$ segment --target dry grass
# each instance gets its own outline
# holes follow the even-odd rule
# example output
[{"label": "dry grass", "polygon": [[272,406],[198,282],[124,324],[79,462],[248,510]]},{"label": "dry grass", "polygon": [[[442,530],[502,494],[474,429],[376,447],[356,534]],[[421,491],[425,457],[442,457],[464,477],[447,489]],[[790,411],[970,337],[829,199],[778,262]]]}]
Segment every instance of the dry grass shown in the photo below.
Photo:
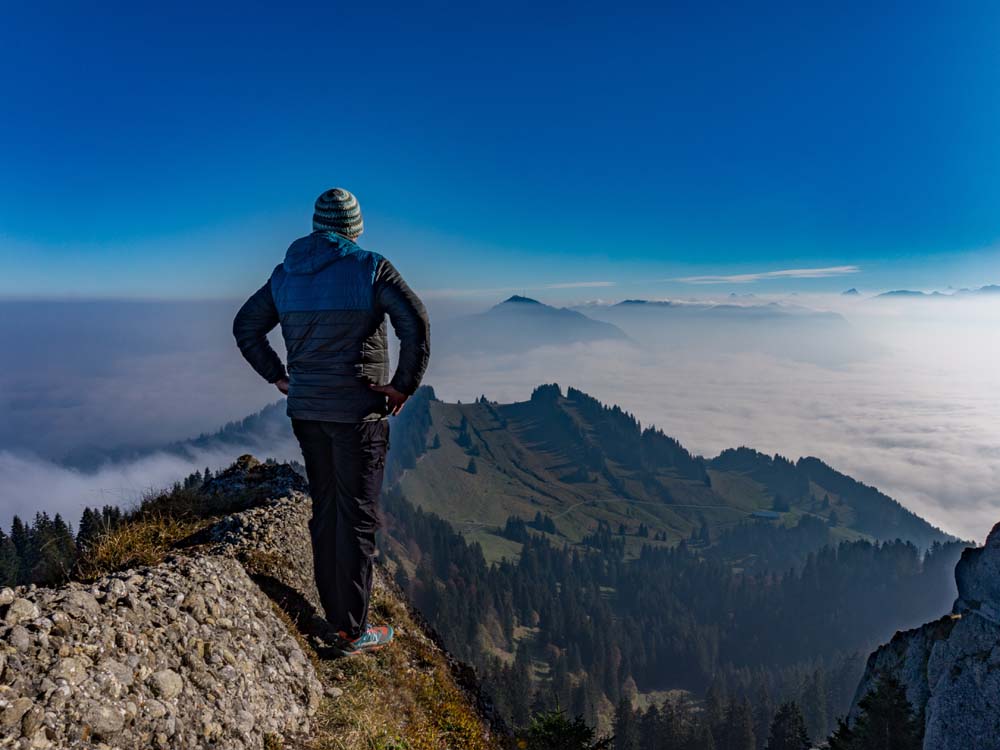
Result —
[{"label": "dry grass", "polygon": [[209,521],[193,519],[174,518],[164,515],[152,515],[131,521],[127,521],[103,534],[85,550],[78,560],[75,577],[85,580],[93,580],[114,571],[142,565],[152,565],[160,563],[177,542],[204,527]]},{"label": "dry grass", "polygon": [[373,602],[372,623],[391,622],[398,633],[393,644],[380,652],[322,663],[319,671],[323,683],[341,688],[343,695],[325,700],[316,719],[318,729],[306,747],[313,750],[494,750],[501,745],[488,737],[484,723],[466,696],[455,683],[445,658],[422,633],[401,603],[377,590]]},{"label": "dry grass", "polygon": [[209,496],[192,489],[175,489],[168,491],[149,494],[115,526],[106,529],[79,555],[73,577],[83,580],[92,580],[112,572],[136,566],[158,564],[181,541],[211,524],[227,513],[246,507],[251,497],[247,495]]}]

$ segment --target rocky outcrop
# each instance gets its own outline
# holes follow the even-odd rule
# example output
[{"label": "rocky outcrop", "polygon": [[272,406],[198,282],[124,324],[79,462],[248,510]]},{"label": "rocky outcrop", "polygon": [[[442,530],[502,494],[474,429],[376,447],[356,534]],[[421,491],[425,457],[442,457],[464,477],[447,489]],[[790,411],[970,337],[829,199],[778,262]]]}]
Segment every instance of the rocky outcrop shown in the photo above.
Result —
[{"label": "rocky outcrop", "polygon": [[87,585],[75,583],[56,589],[32,588],[0,591],[4,623],[0,633],[0,746],[26,748],[172,748],[209,746],[238,750],[263,747],[267,735],[295,735],[309,730],[309,717],[322,698],[322,688],[306,655],[275,612],[271,603],[236,561],[222,557],[177,557],[154,567],[120,572]]},{"label": "rocky outcrop", "polygon": [[894,676],[904,687],[915,712],[924,716],[925,729],[924,750],[968,750],[972,748],[1000,748],[1000,527],[999,523],[991,532],[984,547],[966,549],[956,568],[958,595],[951,614],[913,630],[897,633],[891,641],[871,655],[856,694],[852,717],[856,715],[858,701],[873,688],[881,676]]},{"label": "rocky outcrop", "polygon": [[[329,635],[313,580],[308,528],[311,505],[304,480],[287,465],[260,463],[248,455],[202,486],[206,522],[199,532],[182,540],[161,564],[111,573],[91,583],[74,582],[57,588],[0,589],[0,748],[143,749],[147,748],[240,750],[304,746],[307,742],[350,747],[371,745],[364,731],[365,718],[351,715],[349,706],[373,705],[368,694],[380,684],[391,685],[407,709],[388,719],[373,712],[384,732],[394,725],[403,745],[412,726],[422,732],[414,746],[493,748],[494,738],[473,677],[447,656],[430,630],[408,607],[380,567],[376,569],[374,610],[396,619],[397,643],[376,662],[363,659],[352,668],[334,666],[325,637]],[[221,506],[238,510],[220,518],[213,516]],[[346,704],[345,690],[361,697]]]}]

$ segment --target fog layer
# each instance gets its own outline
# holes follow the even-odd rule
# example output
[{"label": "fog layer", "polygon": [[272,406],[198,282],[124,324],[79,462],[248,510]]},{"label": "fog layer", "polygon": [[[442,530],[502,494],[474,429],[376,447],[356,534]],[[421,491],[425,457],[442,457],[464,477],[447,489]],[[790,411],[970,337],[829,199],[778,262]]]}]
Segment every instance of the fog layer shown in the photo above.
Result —
[{"label": "fog layer", "polygon": [[[858,357],[808,358],[785,355],[772,330],[765,347],[730,346],[732,335],[711,335],[697,346],[677,346],[678,336],[653,337],[647,331],[672,323],[615,321],[632,339],[627,341],[572,342],[514,353],[492,352],[480,342],[472,355],[457,343],[435,349],[427,379],[441,398],[470,400],[483,394],[500,402],[527,398],[532,388],[544,381],[576,386],[609,403],[617,403],[706,456],[740,444],[791,457],[814,455],[860,480],[875,485],[940,527],[966,538],[982,539],[1000,515],[1000,400],[996,395],[1000,374],[1000,302],[989,300],[877,300],[826,298],[796,302],[842,315],[853,341],[866,342]],[[133,501],[141,492],[167,485],[197,468],[224,466],[243,449],[239,446],[182,457],[156,451],[135,460],[100,460],[116,448],[153,447],[215,429],[262,407],[278,395],[243,363],[228,333],[235,303],[32,303],[0,303],[0,346],[9,359],[0,373],[0,506],[5,526],[12,514],[64,511],[73,522],[82,505]],[[810,337],[812,349],[844,350],[844,326],[796,327],[796,336]],[[448,341],[449,318],[432,310],[432,340]],[[294,444],[245,447],[284,459],[298,455]],[[769,326],[766,315],[750,325]]]}]

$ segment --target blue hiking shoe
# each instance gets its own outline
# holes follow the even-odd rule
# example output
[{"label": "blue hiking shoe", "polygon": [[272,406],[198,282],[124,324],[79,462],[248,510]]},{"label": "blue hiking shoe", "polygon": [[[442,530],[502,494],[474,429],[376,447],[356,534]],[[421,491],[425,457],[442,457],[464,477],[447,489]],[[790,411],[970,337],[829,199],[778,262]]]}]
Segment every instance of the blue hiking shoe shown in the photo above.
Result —
[{"label": "blue hiking shoe", "polygon": [[359,636],[353,639],[348,638],[343,630],[338,633],[339,637],[338,649],[342,656],[350,656],[370,651],[376,651],[392,642],[394,634],[393,628],[389,626],[370,626]]}]

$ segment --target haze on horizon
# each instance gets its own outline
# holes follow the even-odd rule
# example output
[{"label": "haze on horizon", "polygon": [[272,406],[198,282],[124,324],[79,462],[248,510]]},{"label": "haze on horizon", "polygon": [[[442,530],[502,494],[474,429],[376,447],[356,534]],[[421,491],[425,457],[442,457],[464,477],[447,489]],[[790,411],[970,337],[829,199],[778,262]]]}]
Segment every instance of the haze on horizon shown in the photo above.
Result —
[{"label": "haze on horizon", "polygon": [[[996,299],[894,300],[834,296],[794,300],[843,314],[856,341],[871,344],[863,358],[816,362],[756,349],[733,349],[709,333],[699,345],[676,347],[659,340],[569,342],[518,352],[478,352],[472,356],[453,346],[437,346],[426,381],[442,399],[470,401],[482,395],[498,401],[525,400],[541,382],[573,386],[634,413],[644,425],[657,425],[695,452],[711,457],[726,448],[744,445],[793,458],[812,454],[862,481],[874,485],[944,529],[965,538],[982,539],[1000,516],[1000,501],[994,491],[1000,476],[1000,456],[995,425],[1000,423],[1000,406],[994,386],[1000,376],[1000,354],[994,344],[1000,313]],[[21,310],[17,325],[0,328],[0,346],[22,354],[0,377],[0,502],[5,514],[63,510],[73,521],[83,504],[127,502],[206,465],[219,469],[245,449],[285,459],[297,457],[296,445],[276,443],[207,451],[188,461],[159,451],[167,443],[213,431],[274,401],[278,395],[243,365],[228,332],[232,303],[33,303],[0,303],[9,321],[12,308]],[[435,329],[442,343],[457,320],[431,303]],[[153,450],[137,459],[114,458],[131,450]],[[768,299],[742,298],[741,304],[768,307]],[[56,353],[73,347],[79,354],[65,362]],[[765,318],[752,329],[767,335],[770,322]],[[794,352],[794,342],[785,336],[781,345]],[[132,307],[129,316],[118,315],[122,304]],[[828,329],[814,329],[815,336],[829,336]],[[97,470],[73,469],[80,462]]]}]

